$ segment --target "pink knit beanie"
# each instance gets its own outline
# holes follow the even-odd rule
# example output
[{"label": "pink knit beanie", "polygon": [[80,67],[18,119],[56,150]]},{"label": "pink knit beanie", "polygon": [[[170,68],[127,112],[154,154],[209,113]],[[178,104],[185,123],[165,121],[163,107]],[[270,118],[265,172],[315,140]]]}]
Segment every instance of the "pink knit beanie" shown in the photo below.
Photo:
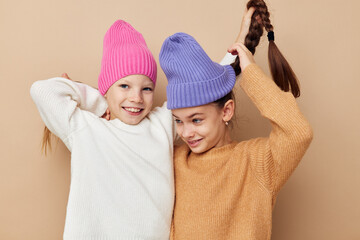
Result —
[{"label": "pink knit beanie", "polygon": [[122,20],[117,20],[109,29],[105,35],[103,45],[103,56],[101,66],[101,71],[98,80],[98,87],[101,94],[104,95],[107,91],[116,81],[129,75],[134,75],[136,74],[148,76],[153,82],[155,85],[157,74],[157,66],[154,58],[147,46],[143,36],[128,23]]}]

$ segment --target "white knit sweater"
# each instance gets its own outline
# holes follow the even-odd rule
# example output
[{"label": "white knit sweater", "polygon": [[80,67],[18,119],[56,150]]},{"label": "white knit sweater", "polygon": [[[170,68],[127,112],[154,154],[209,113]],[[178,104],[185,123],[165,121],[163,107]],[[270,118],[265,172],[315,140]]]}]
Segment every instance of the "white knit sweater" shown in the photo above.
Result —
[{"label": "white knit sweater", "polygon": [[166,109],[166,105],[156,108],[144,119],[137,125],[128,125],[117,119],[108,121],[99,117],[104,113],[107,107],[106,101],[97,90],[84,84],[78,83],[62,78],[54,78],[35,82],[31,88],[31,95],[47,127],[62,140],[71,152],[71,182],[64,233],[64,240],[75,240],[168,239],[173,209],[174,193],[173,166],[172,162],[174,131],[172,117],[170,111]]}]

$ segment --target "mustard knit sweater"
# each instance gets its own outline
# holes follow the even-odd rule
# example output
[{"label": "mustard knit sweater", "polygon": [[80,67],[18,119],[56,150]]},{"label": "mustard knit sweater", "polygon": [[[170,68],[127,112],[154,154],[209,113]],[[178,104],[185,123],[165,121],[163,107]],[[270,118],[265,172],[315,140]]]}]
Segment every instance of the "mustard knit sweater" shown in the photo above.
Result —
[{"label": "mustard knit sweater", "polygon": [[243,71],[240,85],[259,110],[262,115],[270,120],[272,125],[272,130],[269,137],[252,139],[247,141],[236,142],[198,154],[192,153],[186,145],[176,148],[174,155],[175,179],[175,204],[172,228],[171,239],[182,240],[216,240],[226,240],[230,239],[243,240],[266,240],[271,238],[272,218],[272,211],[279,191],[297,166],[309,146],[313,136],[312,130],[308,122],[301,113],[292,94],[288,92],[281,91],[275,83],[263,73],[257,65],[251,64]]}]

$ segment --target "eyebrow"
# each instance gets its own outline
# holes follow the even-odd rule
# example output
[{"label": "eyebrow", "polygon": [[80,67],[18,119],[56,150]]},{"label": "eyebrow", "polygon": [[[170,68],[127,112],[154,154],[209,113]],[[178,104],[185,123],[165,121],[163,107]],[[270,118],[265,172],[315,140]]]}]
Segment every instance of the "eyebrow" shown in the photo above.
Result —
[{"label": "eyebrow", "polygon": [[118,84],[127,84],[130,82],[125,79],[120,79],[122,80],[119,80]]},{"label": "eyebrow", "polygon": [[[133,82],[127,79],[121,79],[121,82],[118,84],[130,84]],[[151,82],[152,83],[148,83],[142,84],[142,87],[149,87],[154,88],[154,84]]]},{"label": "eyebrow", "polygon": [[[204,113],[195,113],[191,115],[185,118],[191,118],[197,115],[204,115]],[[180,118],[176,116],[177,115],[172,114],[175,118]]]}]

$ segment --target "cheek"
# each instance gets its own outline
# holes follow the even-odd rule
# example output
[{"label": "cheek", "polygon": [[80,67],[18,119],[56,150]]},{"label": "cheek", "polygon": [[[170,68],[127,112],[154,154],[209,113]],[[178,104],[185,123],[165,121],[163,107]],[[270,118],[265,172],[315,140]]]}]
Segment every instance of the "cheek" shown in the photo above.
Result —
[{"label": "cheek", "polygon": [[151,111],[153,103],[153,94],[150,95],[149,93],[148,95],[144,95],[143,98],[144,102],[143,100],[143,106],[145,111],[143,112],[147,114],[148,113]]},{"label": "cheek", "polygon": [[176,127],[176,131],[179,136],[182,136],[182,133],[181,135],[182,131],[182,127],[181,127],[177,125]]},{"label": "cheek", "polygon": [[118,108],[120,104],[124,101],[124,97],[123,94],[116,94],[112,93],[107,96],[107,102],[110,110],[114,110]]},{"label": "cheek", "polygon": [[[185,133],[183,132],[188,130],[187,128],[186,130],[183,124],[178,124],[180,125],[176,125],[176,131],[177,133],[180,137],[181,138],[185,141],[183,134]],[[195,135],[199,135],[196,128],[192,130],[195,131]]]},{"label": "cheek", "polygon": [[111,113],[113,113],[115,109],[114,108],[114,104],[111,100],[107,99],[107,101],[108,107]]},{"label": "cheek", "polygon": [[150,94],[146,94],[144,97],[145,100],[148,105],[152,105],[153,104],[154,94],[152,93]]},{"label": "cheek", "polygon": [[211,137],[212,131],[212,126],[209,124],[203,124],[199,126],[198,126],[194,129],[197,135],[199,135],[203,137]]},{"label": "cheek", "polygon": [[202,128],[198,130],[202,132],[202,134],[203,134],[207,136],[212,139],[215,139],[221,136],[219,135],[222,135],[221,127],[220,124],[222,123],[217,120],[219,119],[209,119],[209,121],[201,127]]}]

